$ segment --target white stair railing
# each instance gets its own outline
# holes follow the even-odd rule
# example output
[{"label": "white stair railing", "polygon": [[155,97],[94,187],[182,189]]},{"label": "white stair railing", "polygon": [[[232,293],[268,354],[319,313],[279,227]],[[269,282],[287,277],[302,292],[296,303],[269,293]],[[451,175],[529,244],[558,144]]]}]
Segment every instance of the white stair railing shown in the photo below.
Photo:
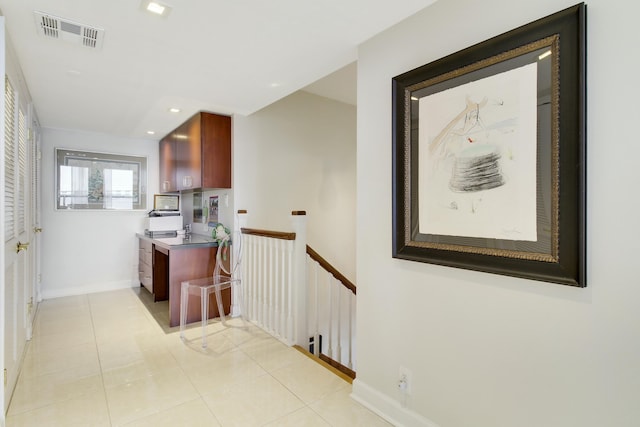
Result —
[{"label": "white stair railing", "polygon": [[245,318],[289,345],[300,344],[306,334],[306,287],[304,281],[304,249],[306,245],[306,217],[303,212],[292,212],[293,232],[283,232],[246,228],[247,216],[246,211],[239,211],[239,227],[243,235],[243,281],[245,312]]},{"label": "white stair railing", "polygon": [[310,247],[307,247],[307,282],[309,291],[308,306],[309,310],[308,319],[310,334],[313,338],[313,354],[351,375],[355,375],[355,332],[354,328],[356,308],[356,287]]},{"label": "white stair railing", "polygon": [[291,216],[293,232],[282,232],[247,228],[247,211],[238,211],[238,226],[243,235],[242,279],[244,292],[245,318],[289,345],[297,345],[309,351],[351,376],[355,376],[354,357],[355,347],[354,332],[356,287],[306,244],[306,212],[294,211]]}]

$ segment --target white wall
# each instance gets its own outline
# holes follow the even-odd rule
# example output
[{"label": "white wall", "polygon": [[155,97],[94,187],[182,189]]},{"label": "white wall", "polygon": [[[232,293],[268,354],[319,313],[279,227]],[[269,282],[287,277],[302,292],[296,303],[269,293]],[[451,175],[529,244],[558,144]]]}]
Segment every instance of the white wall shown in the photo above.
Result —
[{"label": "white wall", "polygon": [[[357,179],[358,184],[357,263],[358,289],[358,375],[354,385],[354,397],[405,425],[430,425],[428,420],[442,427],[563,427],[638,426],[640,421],[640,308],[640,281],[636,269],[640,245],[637,213],[640,206],[635,187],[640,180],[640,147],[634,125],[638,111],[636,76],[640,63],[634,30],[640,6],[636,1],[591,0],[588,5],[588,287],[584,289],[393,259],[391,255],[391,80],[394,76],[574,4],[572,0],[513,1],[509,0],[448,0],[439,2],[363,44],[359,49]],[[400,407],[396,384],[400,364],[412,370],[413,389],[406,408]]]},{"label": "white wall", "polygon": [[356,107],[303,92],[297,92],[247,117],[234,116],[233,182],[235,197],[235,209],[248,209],[248,227],[282,231],[292,231],[290,213],[294,210],[306,210],[308,219],[307,236],[308,244],[351,280],[355,282],[355,271],[356,131]]},{"label": "white wall", "polygon": [[[143,221],[146,214],[153,206],[153,194],[158,192],[158,141],[121,138],[113,136],[75,131],[43,128],[42,145],[42,245],[42,297],[47,298],[93,292],[137,285],[138,244],[135,233],[144,231]],[[68,148],[147,157],[148,189],[147,211],[55,211],[55,165],[54,148]]]}]

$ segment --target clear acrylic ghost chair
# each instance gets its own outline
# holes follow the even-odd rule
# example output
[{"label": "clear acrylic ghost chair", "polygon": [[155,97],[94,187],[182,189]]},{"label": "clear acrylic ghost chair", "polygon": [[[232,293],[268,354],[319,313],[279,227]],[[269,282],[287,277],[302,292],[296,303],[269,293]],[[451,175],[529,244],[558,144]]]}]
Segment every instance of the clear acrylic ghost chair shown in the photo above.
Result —
[{"label": "clear acrylic ghost chair", "polygon": [[[206,348],[207,344],[206,335],[206,328],[208,323],[209,303],[210,295],[214,292],[222,324],[226,325],[224,310],[222,302],[222,290],[231,289],[232,293],[232,307],[234,299],[239,308],[241,317],[244,306],[243,302],[241,274],[242,248],[242,234],[236,230],[233,234],[230,244],[225,246],[225,241],[218,248],[216,256],[216,263],[213,275],[209,277],[186,281],[181,283],[180,326],[180,338],[185,341],[184,333],[186,326],[189,295],[199,295],[201,300],[202,347]],[[225,265],[226,260],[224,255],[225,251],[230,258],[228,270]]]}]

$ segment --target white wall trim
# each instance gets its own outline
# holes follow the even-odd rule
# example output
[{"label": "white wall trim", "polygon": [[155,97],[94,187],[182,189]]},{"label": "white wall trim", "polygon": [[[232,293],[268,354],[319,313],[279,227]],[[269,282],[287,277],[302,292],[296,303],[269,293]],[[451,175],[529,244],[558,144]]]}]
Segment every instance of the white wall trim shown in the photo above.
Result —
[{"label": "white wall trim", "polygon": [[437,424],[427,419],[415,412],[407,408],[402,407],[399,402],[382,393],[357,378],[353,381],[352,388],[351,398],[364,406],[395,426],[401,427],[405,426],[428,427],[439,427]]},{"label": "white wall trim", "polygon": [[55,298],[70,296],[74,296],[110,291],[136,287],[141,285],[138,282],[126,280],[111,282],[101,283],[84,286],[70,287],[50,289],[43,289],[42,294],[42,299],[45,300]]}]

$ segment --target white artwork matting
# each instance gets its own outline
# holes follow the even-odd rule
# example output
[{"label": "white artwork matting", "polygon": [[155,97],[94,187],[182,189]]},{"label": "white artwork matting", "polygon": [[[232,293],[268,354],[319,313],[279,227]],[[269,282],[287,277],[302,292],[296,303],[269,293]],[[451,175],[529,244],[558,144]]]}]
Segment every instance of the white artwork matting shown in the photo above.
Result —
[{"label": "white artwork matting", "polygon": [[424,234],[530,241],[537,241],[536,205],[537,85],[537,63],[524,66],[423,97],[419,101],[419,233]]}]

